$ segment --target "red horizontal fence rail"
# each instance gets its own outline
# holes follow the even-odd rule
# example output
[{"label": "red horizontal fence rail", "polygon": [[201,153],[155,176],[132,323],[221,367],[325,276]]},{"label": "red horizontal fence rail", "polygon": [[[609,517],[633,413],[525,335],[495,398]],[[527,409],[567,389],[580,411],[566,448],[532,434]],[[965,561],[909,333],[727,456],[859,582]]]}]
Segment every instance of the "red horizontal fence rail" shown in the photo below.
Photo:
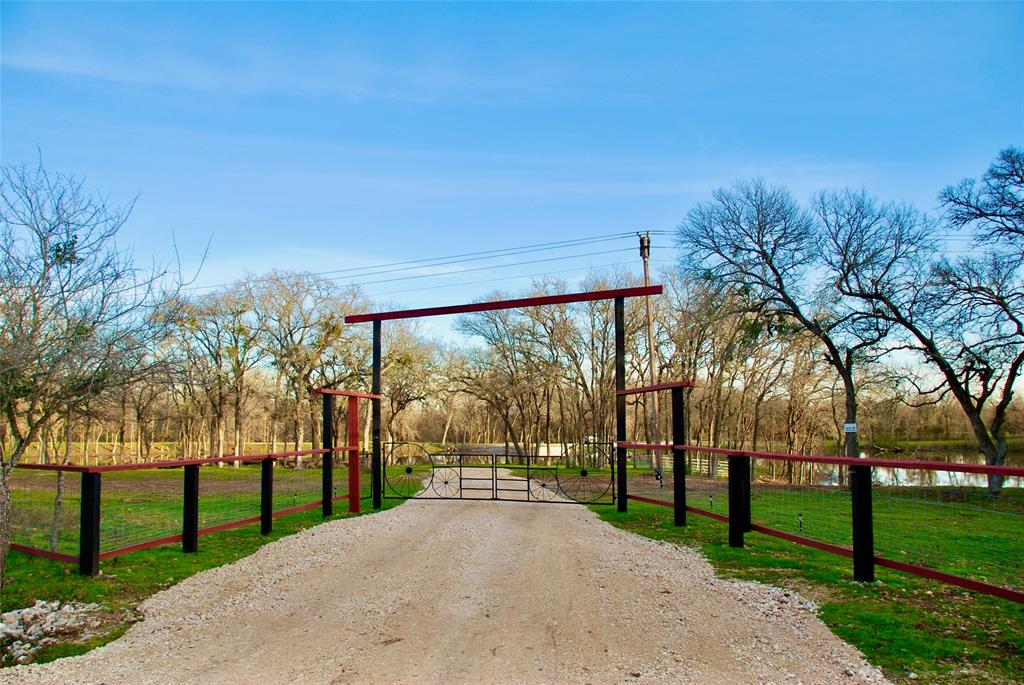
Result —
[{"label": "red horizontal fence rail", "polygon": [[[13,542],[11,548],[20,552],[69,563],[78,563],[81,574],[92,575],[98,573],[100,561],[139,550],[180,542],[184,552],[196,552],[199,536],[260,522],[262,534],[270,534],[274,518],[320,507],[325,517],[333,514],[333,503],[347,499],[350,513],[359,513],[361,490],[359,472],[359,399],[378,399],[377,395],[329,389],[317,389],[313,393],[322,395],[324,410],[323,448],[217,457],[112,465],[18,464],[18,470],[79,473],[81,477],[80,506],[78,522],[78,554],[74,555]],[[141,541],[123,540],[116,534],[105,542],[114,549],[101,548],[102,478],[103,474],[168,469],[183,469],[180,533],[162,534]],[[254,463],[259,463],[259,514],[199,527],[200,467],[228,463]],[[275,505],[275,466],[280,460],[320,455],[322,488],[319,500],[296,505],[297,491],[279,493],[280,497],[292,496],[292,506]],[[334,422],[333,399],[336,395],[348,398],[348,440],[345,446],[334,446]],[[335,495],[333,479],[333,456],[337,453],[348,453],[348,493]],[[168,523],[165,509],[155,512],[163,532],[167,532]],[[120,503],[128,512],[133,510],[124,502]],[[297,482],[292,475],[284,480]],[[281,471],[282,479],[289,472]]]},{"label": "red horizontal fence rail", "polygon": [[92,466],[80,465],[40,464],[19,464],[15,467],[19,469],[32,470],[59,471],[81,473],[101,473],[169,468],[239,462],[244,463],[258,462],[267,459],[277,460],[291,457],[317,455],[330,451],[347,451],[348,447],[334,450],[316,449],[219,457],[215,457],[179,460],[171,460],[110,465],[96,465]]},{"label": "red horizontal fence rail", "polygon": [[[743,546],[743,533],[753,531],[849,558],[854,559],[854,575],[856,580],[874,580],[874,566],[881,566],[1024,604],[1024,593],[1019,589],[955,575],[917,564],[908,563],[876,554],[874,549],[873,518],[871,496],[873,468],[879,468],[990,475],[1024,479],[1024,467],[936,462],[932,461],[845,457],[826,455],[797,455],[769,452],[707,447],[689,444],[655,444],[635,442],[616,442],[617,447],[630,450],[672,451],[674,455],[685,455],[688,451],[722,455],[729,459],[729,516],[685,505],[686,511],[729,523],[730,546]],[[851,510],[852,546],[838,545],[751,522],[750,459],[756,459],[841,466],[849,469],[852,505]],[[627,499],[679,509],[679,492],[675,496],[676,502],[627,493]],[[672,471],[685,471],[684,463],[678,460]],[[860,489],[859,498],[856,489],[858,476]]]}]

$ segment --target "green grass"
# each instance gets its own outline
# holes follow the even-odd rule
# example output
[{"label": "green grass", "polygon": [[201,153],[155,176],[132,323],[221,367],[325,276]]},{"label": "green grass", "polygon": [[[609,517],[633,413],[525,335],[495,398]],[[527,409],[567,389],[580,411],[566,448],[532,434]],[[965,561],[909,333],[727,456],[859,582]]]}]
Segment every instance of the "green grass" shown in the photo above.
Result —
[{"label": "green grass", "polygon": [[[139,603],[149,596],[201,571],[235,561],[252,553],[264,544],[295,533],[325,521],[349,517],[346,503],[335,503],[336,514],[326,519],[315,509],[275,518],[273,532],[266,536],[260,535],[258,523],[199,537],[199,550],[193,554],[183,554],[179,543],[126,554],[101,562],[101,574],[94,577],[80,577],[75,566],[12,551],[8,557],[0,610],[5,611],[32,605],[36,600],[94,602],[103,606],[106,610],[132,616]],[[119,637],[130,624],[131,618],[117,621],[106,634],[85,642],[55,645],[38,653],[34,660],[39,662],[85,652]],[[384,510],[398,505],[400,501],[384,500]],[[363,483],[363,495],[369,495],[369,483]],[[364,513],[368,513],[369,500],[363,499]],[[180,503],[177,515],[180,526]]]},{"label": "green grass", "polygon": [[[984,684],[1017,682],[1024,671],[1024,605],[973,593],[878,567],[876,584],[853,583],[849,559],[755,533],[747,533],[745,549],[728,548],[725,523],[690,514],[687,527],[674,528],[670,508],[631,501],[626,515],[602,506],[592,509],[610,524],[648,537],[698,548],[722,576],[763,582],[796,590],[819,603],[821,619],[840,637],[859,648],[895,682]],[[911,671],[920,677],[915,681],[908,678]]]}]

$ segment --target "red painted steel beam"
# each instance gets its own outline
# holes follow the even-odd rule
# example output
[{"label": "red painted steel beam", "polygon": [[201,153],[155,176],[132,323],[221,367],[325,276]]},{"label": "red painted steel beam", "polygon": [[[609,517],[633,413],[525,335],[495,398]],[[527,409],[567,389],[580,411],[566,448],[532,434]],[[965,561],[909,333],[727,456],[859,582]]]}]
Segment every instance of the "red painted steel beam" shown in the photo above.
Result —
[{"label": "red painted steel beam", "polygon": [[77,564],[79,560],[77,555],[71,555],[37,548],[16,543],[11,543],[10,549],[29,555],[41,557],[60,562]]},{"label": "red painted steel beam", "polygon": [[[99,473],[135,470],[170,468],[177,468],[185,466],[236,462],[255,462],[267,459],[281,459],[296,456],[304,456],[322,454],[329,450],[315,449],[263,454],[256,454],[206,458],[187,460],[163,461],[114,465],[87,466],[75,465],[43,464],[18,464],[15,468],[34,470]],[[349,447],[336,447],[331,452],[343,452],[348,451]]]},{"label": "red painted steel beam", "polygon": [[349,513],[360,513],[359,434],[359,398],[350,396],[348,401],[347,416],[347,448],[349,459],[348,487],[349,491]]},{"label": "red painted steel beam", "polygon": [[619,396],[650,393],[662,390],[669,390],[675,388],[683,388],[696,387],[695,383],[691,381],[677,381],[641,387],[625,389],[617,392]]},{"label": "red painted steel beam", "polygon": [[730,521],[728,516],[701,509],[687,505],[686,510],[692,513],[710,518],[727,523]]},{"label": "red painted steel beam", "polygon": [[133,552],[152,548],[181,541],[183,536],[179,534],[168,536],[111,550],[105,552],[101,552],[99,556],[100,562],[110,558]]},{"label": "red painted steel beam", "polygon": [[403,310],[349,315],[345,317],[345,323],[355,323],[448,315],[548,305],[562,304],[611,299],[619,297],[634,297],[662,294],[664,288],[660,285],[595,291],[559,295],[541,296],[418,309]]},{"label": "red painted steel beam", "polygon": [[751,525],[751,530],[792,542],[849,558],[852,558],[853,554],[852,549],[819,541],[771,528],[758,525]]},{"label": "red painted steel beam", "polygon": [[628,499],[643,502],[650,504],[669,507],[673,507],[673,503],[661,500],[659,500],[642,496],[629,494],[627,497]]},{"label": "red painted steel beam", "polygon": [[381,399],[382,395],[368,393],[364,393],[352,391],[339,390],[327,388],[314,388],[311,392],[315,394],[341,396],[352,398],[373,399]]},{"label": "red painted steel beam", "polygon": [[983,465],[913,460],[896,460],[872,458],[855,458],[820,455],[800,455],[719,448],[691,445],[670,445],[624,442],[616,442],[615,446],[629,449],[656,450],[678,449],[688,451],[719,454],[730,456],[746,456],[754,458],[810,463],[817,463],[838,465],[912,469],[998,475],[1024,478],[1024,467]]},{"label": "red painted steel beam", "polygon": [[991,595],[1019,603],[1024,604],[1024,592],[991,584],[964,578],[922,567],[879,557],[875,557],[874,561],[877,565],[901,571],[940,582]]}]

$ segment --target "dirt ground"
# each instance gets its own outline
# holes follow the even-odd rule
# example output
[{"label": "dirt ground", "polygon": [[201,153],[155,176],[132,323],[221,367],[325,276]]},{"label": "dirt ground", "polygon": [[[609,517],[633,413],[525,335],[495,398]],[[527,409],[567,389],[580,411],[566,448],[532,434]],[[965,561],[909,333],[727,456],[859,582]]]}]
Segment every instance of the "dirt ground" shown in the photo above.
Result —
[{"label": "dirt ground", "polygon": [[812,605],[793,593],[765,586],[717,579],[704,559],[691,550],[635,536],[600,522],[593,513],[577,505],[453,500],[412,502],[376,515],[330,522],[268,545],[237,563],[201,573],[147,600],[141,607],[146,617],[119,640],[83,656],[0,671],[0,683],[728,683],[846,683],[885,682],[853,648],[836,638],[814,615]]}]

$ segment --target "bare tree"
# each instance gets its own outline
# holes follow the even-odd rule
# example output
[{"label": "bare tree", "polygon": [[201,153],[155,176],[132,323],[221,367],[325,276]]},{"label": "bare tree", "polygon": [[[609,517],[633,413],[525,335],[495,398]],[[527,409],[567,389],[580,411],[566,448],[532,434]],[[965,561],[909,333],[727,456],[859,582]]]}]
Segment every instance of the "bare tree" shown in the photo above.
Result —
[{"label": "bare tree", "polygon": [[[715,190],[712,201],[694,207],[679,228],[677,241],[682,253],[682,263],[691,273],[720,283],[740,296],[744,310],[771,319],[794,322],[814,335],[825,346],[826,359],[842,380],[846,396],[846,423],[855,424],[857,419],[855,367],[886,334],[859,312],[841,307],[832,283],[823,274],[821,233],[814,217],[800,208],[787,191],[756,181],[736,183],[731,189]],[[858,457],[857,433],[846,433],[845,455]]]},{"label": "bare tree", "polygon": [[249,285],[261,335],[261,345],[283,377],[294,399],[295,447],[301,449],[305,423],[303,413],[307,409],[313,444],[317,442],[317,411],[309,399],[311,390],[318,385],[333,387],[364,375],[367,364],[366,345],[357,327],[346,327],[343,323],[344,314],[366,310],[367,304],[359,291],[353,288],[342,290],[331,280],[307,273],[273,272]]},{"label": "bare tree", "polygon": [[77,408],[104,389],[127,383],[140,358],[167,332],[168,313],[159,311],[165,301],[160,286],[166,284],[166,272],[138,270],[133,264],[130,253],[115,246],[115,237],[128,218],[132,205],[121,208],[110,206],[105,199],[89,194],[79,179],[47,172],[40,163],[36,168],[4,167],[0,177],[0,406],[7,439],[0,446],[0,580],[11,539],[11,514],[10,474],[29,446],[56,417],[73,415]]},{"label": "bare tree", "polygon": [[[843,246],[837,286],[843,294],[861,301],[876,320],[899,328],[902,348],[917,353],[930,368],[939,373],[938,378],[909,379],[927,402],[938,402],[951,393],[964,412],[981,452],[989,464],[1003,464],[1006,452],[1005,419],[1024,360],[1024,285],[1020,275],[1021,258],[997,253],[951,261],[940,257],[932,236],[935,224],[910,206],[882,205],[862,195],[847,194],[834,203],[836,220],[829,228],[834,244]],[[989,477],[989,493],[997,495],[1002,485],[1000,477]],[[989,241],[1008,239],[991,231],[985,235]]]},{"label": "bare tree", "polygon": [[966,179],[955,185],[949,186],[941,192],[939,198],[946,212],[946,218],[954,228],[969,228],[976,231],[978,239],[986,243],[1003,243],[1019,255],[1024,253],[1024,150],[1011,146],[1000,152],[997,159],[984,174],[980,184],[973,179]]}]

